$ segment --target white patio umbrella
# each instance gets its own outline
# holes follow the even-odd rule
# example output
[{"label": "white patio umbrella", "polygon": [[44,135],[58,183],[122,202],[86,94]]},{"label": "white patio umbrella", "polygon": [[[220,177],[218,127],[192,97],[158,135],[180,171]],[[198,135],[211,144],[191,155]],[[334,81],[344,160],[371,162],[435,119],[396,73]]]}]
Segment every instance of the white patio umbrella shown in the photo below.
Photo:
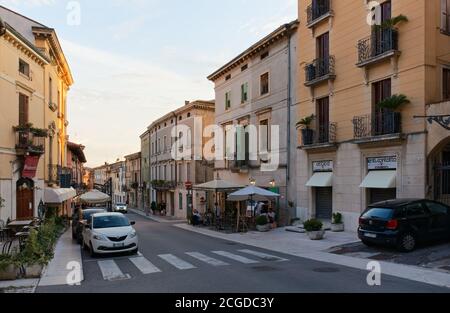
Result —
[{"label": "white patio umbrella", "polygon": [[[230,194],[227,200],[236,202],[240,201],[251,200],[252,209],[253,211],[253,200],[261,201],[265,201],[271,198],[276,198],[280,197],[280,194],[275,193],[265,189],[258,187],[252,185],[242,189]],[[237,220],[237,227],[239,227],[240,213],[239,209]]]},{"label": "white patio umbrella", "polygon": [[82,203],[89,204],[102,204],[110,201],[111,197],[108,195],[97,190],[93,190],[91,191],[86,193],[80,196],[80,199]]}]

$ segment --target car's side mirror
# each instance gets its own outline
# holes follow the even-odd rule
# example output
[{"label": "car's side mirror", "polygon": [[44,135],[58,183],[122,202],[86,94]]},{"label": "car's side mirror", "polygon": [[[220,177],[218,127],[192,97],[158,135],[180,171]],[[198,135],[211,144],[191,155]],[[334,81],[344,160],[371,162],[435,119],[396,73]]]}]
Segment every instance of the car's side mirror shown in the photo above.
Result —
[{"label": "car's side mirror", "polygon": [[133,226],[137,223],[135,221],[131,221],[130,224],[131,225]]}]

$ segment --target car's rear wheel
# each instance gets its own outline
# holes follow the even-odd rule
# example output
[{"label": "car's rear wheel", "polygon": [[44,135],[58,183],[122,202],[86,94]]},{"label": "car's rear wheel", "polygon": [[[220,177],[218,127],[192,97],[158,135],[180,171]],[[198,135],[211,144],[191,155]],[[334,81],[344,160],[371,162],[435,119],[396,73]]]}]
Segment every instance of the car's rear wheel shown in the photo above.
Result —
[{"label": "car's rear wheel", "polygon": [[414,251],[417,245],[417,240],[415,235],[411,233],[408,232],[401,235],[398,242],[398,249],[402,251],[403,252],[410,252]]}]

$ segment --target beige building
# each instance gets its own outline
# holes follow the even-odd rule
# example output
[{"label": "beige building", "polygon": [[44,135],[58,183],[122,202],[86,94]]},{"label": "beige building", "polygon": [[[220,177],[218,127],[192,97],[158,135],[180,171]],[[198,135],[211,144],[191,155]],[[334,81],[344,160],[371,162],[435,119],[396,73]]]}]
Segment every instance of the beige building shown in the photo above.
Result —
[{"label": "beige building", "polygon": [[141,185],[140,187],[142,191],[142,196],[141,201],[139,205],[140,208],[150,208],[150,187],[151,183],[150,174],[150,131],[146,130],[140,137],[141,143]]},{"label": "beige building", "polygon": [[125,180],[126,186],[128,205],[133,208],[139,208],[142,201],[141,196],[142,198],[141,173],[141,153],[139,152],[126,156],[125,155],[126,178]]},{"label": "beige building", "polygon": [[64,184],[70,180],[66,157],[68,136],[67,131],[67,93],[73,81],[68,64],[58,40],[55,30],[1,6],[0,7],[0,167],[0,195],[5,201],[5,206],[0,213],[0,219],[21,219],[37,216],[40,203],[62,208],[62,214],[69,214],[70,198],[72,193],[67,191],[57,198],[53,189],[71,187]]},{"label": "beige building", "polygon": [[[223,159],[215,161],[215,170],[222,179],[246,186],[252,183],[282,194],[277,204],[279,221],[283,224],[289,221],[289,217],[295,217],[296,185],[295,167],[297,134],[295,130],[296,115],[295,106],[296,101],[298,43],[297,34],[298,21],[294,21],[280,27],[227,63],[208,77],[215,84],[216,106],[215,123],[223,129]],[[264,169],[264,165],[275,164],[274,168]],[[221,206],[225,206],[225,199],[218,200]],[[233,126],[237,127],[235,133],[229,128]],[[255,155],[253,147],[259,151]],[[272,158],[271,153],[278,156]],[[292,211],[286,210],[292,206]],[[250,131],[252,126],[255,132]]]},{"label": "beige building", "polygon": [[[213,164],[205,161],[202,152],[207,139],[202,136],[195,142],[193,135],[186,139],[190,130],[193,134],[195,121],[200,122],[201,126],[201,135],[206,126],[214,124],[214,111],[215,107],[213,101],[199,101],[186,102],[184,106],[158,119],[149,126],[149,146],[150,156],[149,160],[150,182],[150,205],[153,201],[158,205],[162,203],[166,203],[166,215],[181,218],[187,218],[195,208],[204,213],[206,206],[204,192],[196,191],[192,193],[186,189],[186,183],[199,184],[209,181],[213,179]],[[185,139],[189,141],[186,146],[182,146],[172,153],[175,141]],[[194,155],[194,144],[199,145],[200,155]],[[187,155],[183,152],[190,150],[193,154]],[[179,158],[177,154],[184,154],[184,158]],[[145,155],[142,151],[142,157],[145,163]]]},{"label": "beige building", "polygon": [[[298,121],[314,114],[315,120],[305,129],[299,130],[298,171],[297,189],[299,212],[302,218],[315,217],[331,221],[332,212],[343,212],[347,229],[356,231],[359,216],[369,203],[394,198],[422,198],[449,199],[450,185],[448,172],[450,133],[436,123],[428,125],[424,116],[450,114],[450,106],[443,101],[449,99],[450,63],[450,2],[443,0],[404,0],[380,1],[380,6],[370,7],[371,1],[299,0],[299,44],[302,48],[298,61],[300,65],[298,88]],[[393,110],[378,105],[394,95],[405,95],[411,102]],[[407,20],[392,26],[393,18],[406,15]],[[380,26],[371,26],[375,22]]]},{"label": "beige building", "polygon": [[118,161],[110,165],[110,175],[112,186],[112,203],[113,207],[119,204],[126,204],[127,202],[126,174],[126,165],[125,161]]}]

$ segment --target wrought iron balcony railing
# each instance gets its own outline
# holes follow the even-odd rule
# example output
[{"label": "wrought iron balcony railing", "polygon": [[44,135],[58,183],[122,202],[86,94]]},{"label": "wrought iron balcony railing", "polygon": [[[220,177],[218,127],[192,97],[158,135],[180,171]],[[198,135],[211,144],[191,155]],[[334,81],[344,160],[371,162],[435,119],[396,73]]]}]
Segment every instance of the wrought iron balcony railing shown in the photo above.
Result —
[{"label": "wrought iron balcony railing", "polygon": [[335,77],[335,60],[334,56],[327,56],[329,57],[315,59],[314,61],[310,63],[305,66],[305,71],[306,81],[305,85],[310,86],[327,79]]},{"label": "wrought iron balcony railing", "polygon": [[330,0],[313,0],[311,4],[307,7],[307,23],[308,25],[314,23],[315,21],[331,12],[331,9]]},{"label": "wrought iron balcony railing", "polygon": [[315,129],[302,129],[302,138],[303,146],[308,146],[326,144],[331,144],[336,143],[337,123],[331,123],[328,125],[320,125]]},{"label": "wrought iron balcony railing", "polygon": [[385,110],[370,115],[357,116],[353,118],[354,132],[354,139],[360,139],[379,136],[398,134],[402,133],[401,120],[401,113]]},{"label": "wrought iron balcony railing", "polygon": [[357,45],[358,51],[358,64],[363,65],[371,61],[376,60],[380,57],[391,52],[398,51],[398,40],[399,36],[397,30],[393,28],[378,28],[373,30],[372,35],[359,41]]},{"label": "wrought iron balcony railing", "polygon": [[152,188],[158,190],[168,190],[175,189],[177,185],[178,184],[174,181],[156,180],[155,180],[151,182],[151,184]]},{"label": "wrought iron balcony railing", "polygon": [[20,130],[16,131],[16,149],[22,152],[37,155],[41,155],[45,153],[45,137],[37,135],[28,129],[23,129],[25,130]]}]

